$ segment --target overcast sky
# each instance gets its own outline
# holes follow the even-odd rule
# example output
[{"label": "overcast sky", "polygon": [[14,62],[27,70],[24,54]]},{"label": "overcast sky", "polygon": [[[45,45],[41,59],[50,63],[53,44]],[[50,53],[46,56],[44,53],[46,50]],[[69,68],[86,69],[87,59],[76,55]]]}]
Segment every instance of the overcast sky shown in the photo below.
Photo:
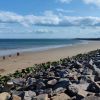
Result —
[{"label": "overcast sky", "polygon": [[0,0],[0,38],[69,38],[88,37],[100,37],[100,0]]}]

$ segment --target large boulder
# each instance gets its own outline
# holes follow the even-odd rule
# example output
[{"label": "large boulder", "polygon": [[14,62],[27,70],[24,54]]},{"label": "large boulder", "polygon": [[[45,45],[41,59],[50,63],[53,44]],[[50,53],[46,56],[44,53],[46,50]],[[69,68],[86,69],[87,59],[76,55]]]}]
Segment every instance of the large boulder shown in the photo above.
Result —
[{"label": "large boulder", "polygon": [[70,96],[72,97],[77,95],[78,93],[78,88],[72,85],[69,85],[67,88],[66,93]]},{"label": "large boulder", "polygon": [[9,100],[11,96],[9,93],[5,92],[4,92],[0,94],[0,100]]},{"label": "large boulder", "polygon": [[66,78],[61,78],[58,83],[54,86],[53,91],[54,89],[54,94],[58,94],[63,92],[67,89],[66,88],[70,83],[70,81]]},{"label": "large boulder", "polygon": [[93,82],[92,83],[91,82],[87,88],[87,91],[95,93],[100,93],[100,87],[97,83]]}]

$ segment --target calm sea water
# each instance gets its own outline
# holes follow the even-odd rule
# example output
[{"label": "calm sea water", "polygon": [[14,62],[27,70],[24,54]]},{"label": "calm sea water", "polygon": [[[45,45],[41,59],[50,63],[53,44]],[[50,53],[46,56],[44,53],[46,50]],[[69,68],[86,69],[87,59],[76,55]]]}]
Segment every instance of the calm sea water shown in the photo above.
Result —
[{"label": "calm sea water", "polygon": [[0,56],[12,54],[16,54],[14,53],[19,52],[34,51],[39,51],[48,49],[52,48],[56,48],[65,46],[72,45],[80,43],[84,42],[83,41],[71,39],[0,39]]}]

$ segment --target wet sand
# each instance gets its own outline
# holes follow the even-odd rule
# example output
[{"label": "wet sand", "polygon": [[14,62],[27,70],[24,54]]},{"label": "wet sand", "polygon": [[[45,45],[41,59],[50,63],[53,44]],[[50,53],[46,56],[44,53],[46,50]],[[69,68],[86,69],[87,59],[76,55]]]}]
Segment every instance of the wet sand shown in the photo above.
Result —
[{"label": "wet sand", "polygon": [[21,53],[20,56],[13,55],[10,57],[6,56],[5,60],[2,59],[2,57],[0,57],[0,73],[1,75],[5,75],[11,73],[12,73],[17,70],[20,70],[24,68],[34,66],[32,65],[37,64],[49,61],[54,61],[58,60],[62,58],[65,58],[69,56],[70,57],[80,53],[85,53],[93,50],[100,49],[100,41],[92,41],[87,44],[80,44],[72,46],[63,47],[59,48],[51,49],[43,51],[35,52],[31,52]]}]

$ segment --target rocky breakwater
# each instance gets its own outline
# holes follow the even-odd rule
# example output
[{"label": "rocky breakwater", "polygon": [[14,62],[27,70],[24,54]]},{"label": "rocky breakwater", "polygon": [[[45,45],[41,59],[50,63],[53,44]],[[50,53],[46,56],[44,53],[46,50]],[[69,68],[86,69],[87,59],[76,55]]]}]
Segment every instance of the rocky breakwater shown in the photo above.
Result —
[{"label": "rocky breakwater", "polygon": [[32,67],[27,68],[20,71],[16,71],[14,74],[10,74],[6,76],[0,76],[0,100],[100,100],[100,50],[94,50],[96,51],[92,51],[86,54],[81,54],[68,58],[60,59],[59,61],[43,63],[41,64],[37,64]]}]

